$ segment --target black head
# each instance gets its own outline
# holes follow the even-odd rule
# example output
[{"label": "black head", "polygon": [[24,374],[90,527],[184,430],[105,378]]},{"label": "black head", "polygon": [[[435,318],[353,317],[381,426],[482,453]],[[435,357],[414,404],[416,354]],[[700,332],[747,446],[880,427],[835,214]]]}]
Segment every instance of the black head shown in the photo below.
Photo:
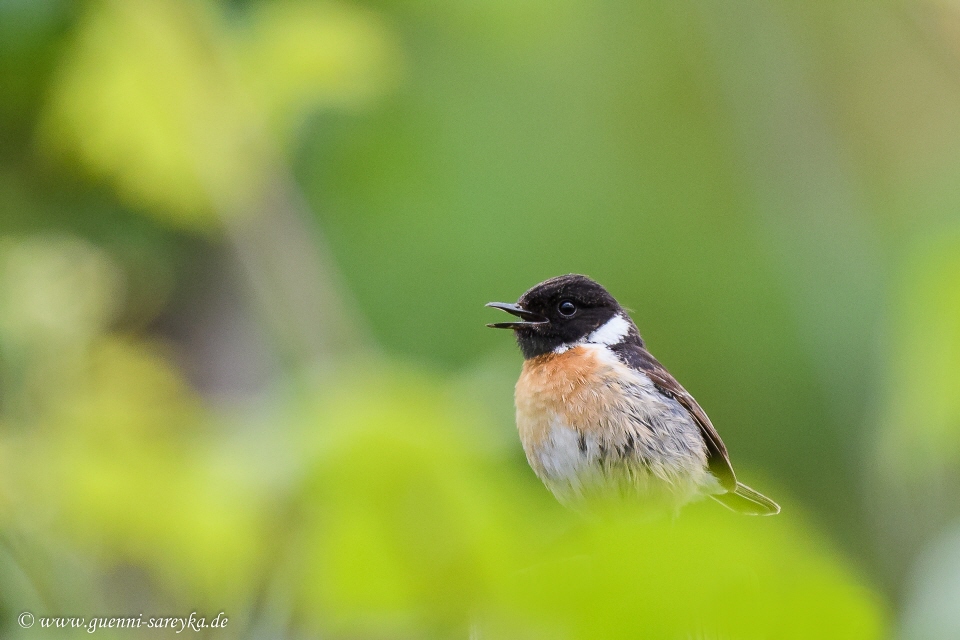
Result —
[{"label": "black head", "polygon": [[531,358],[582,341],[616,317],[622,318],[625,323],[613,328],[621,330],[612,334],[624,337],[628,334],[637,336],[636,329],[629,317],[614,298],[598,283],[583,275],[571,274],[549,279],[535,286],[522,295],[516,304],[502,303],[487,303],[491,307],[498,308],[519,317],[523,321],[488,324],[494,328],[508,328],[514,330],[518,343],[525,358]]}]

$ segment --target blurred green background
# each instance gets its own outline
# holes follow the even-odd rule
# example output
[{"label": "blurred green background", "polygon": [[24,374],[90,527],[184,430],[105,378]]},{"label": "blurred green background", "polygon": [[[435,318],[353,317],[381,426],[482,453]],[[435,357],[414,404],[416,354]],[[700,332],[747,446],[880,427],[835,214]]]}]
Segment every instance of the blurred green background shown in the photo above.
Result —
[{"label": "blurred green background", "polygon": [[[211,638],[959,638],[960,610],[960,4],[946,0],[788,2],[518,0],[313,2],[305,0],[0,0],[0,638],[89,637],[87,630],[22,629],[16,616],[228,615],[229,626],[194,634]],[[512,390],[521,359],[508,335],[485,329],[487,300],[512,300],[544,278],[568,272],[588,273],[630,308],[650,348],[709,411],[743,479],[782,503],[777,519],[745,519],[710,503],[691,507],[674,523],[651,524],[628,512],[589,522],[561,510],[527,467],[513,425]],[[98,638],[169,637],[170,631],[102,629]]]}]

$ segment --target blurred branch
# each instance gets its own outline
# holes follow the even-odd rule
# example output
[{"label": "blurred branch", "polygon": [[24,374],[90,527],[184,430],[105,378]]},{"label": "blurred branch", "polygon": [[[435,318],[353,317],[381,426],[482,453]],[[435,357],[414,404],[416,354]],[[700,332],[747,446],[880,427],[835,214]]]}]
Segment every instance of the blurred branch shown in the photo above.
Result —
[{"label": "blurred branch", "polygon": [[225,211],[220,217],[253,293],[258,309],[266,319],[287,362],[309,365],[369,347],[372,343],[364,317],[350,298],[320,231],[310,224],[311,214],[298,188],[285,170],[278,168],[269,179],[262,199],[255,210],[245,215]]}]

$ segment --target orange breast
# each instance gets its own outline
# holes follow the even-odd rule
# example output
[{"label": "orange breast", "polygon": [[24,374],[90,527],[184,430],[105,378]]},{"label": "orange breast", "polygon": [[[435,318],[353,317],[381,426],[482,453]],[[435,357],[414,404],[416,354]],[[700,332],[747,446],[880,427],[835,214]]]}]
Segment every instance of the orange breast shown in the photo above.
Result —
[{"label": "orange breast", "polygon": [[613,367],[608,363],[603,362],[594,349],[578,346],[559,354],[550,353],[525,361],[521,375],[516,386],[517,424],[525,450],[529,451],[539,446],[549,435],[552,422],[558,420],[585,433],[601,429],[603,412],[614,402],[613,391],[603,380],[613,374]]}]

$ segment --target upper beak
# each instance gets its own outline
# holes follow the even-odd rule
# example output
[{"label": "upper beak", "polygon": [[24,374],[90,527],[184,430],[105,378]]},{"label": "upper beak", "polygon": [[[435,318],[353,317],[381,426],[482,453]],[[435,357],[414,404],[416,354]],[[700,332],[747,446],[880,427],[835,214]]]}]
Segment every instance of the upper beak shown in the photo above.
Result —
[{"label": "upper beak", "polygon": [[490,302],[484,306],[500,309],[518,317],[525,321],[521,322],[507,322],[486,324],[489,328],[498,328],[513,329],[521,327],[541,325],[549,323],[547,318],[539,314],[524,309],[517,304],[496,302]]}]

